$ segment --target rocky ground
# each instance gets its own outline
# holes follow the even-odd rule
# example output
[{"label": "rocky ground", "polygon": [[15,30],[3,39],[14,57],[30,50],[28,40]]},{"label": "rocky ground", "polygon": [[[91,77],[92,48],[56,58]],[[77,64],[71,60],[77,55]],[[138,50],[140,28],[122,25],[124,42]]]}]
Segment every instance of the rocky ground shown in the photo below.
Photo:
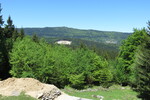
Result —
[{"label": "rocky ground", "polygon": [[70,96],[66,94],[59,90],[56,86],[48,84],[46,84],[42,83],[35,79],[31,78],[9,78],[3,81],[0,81],[0,94],[4,96],[18,96],[21,92],[25,92],[26,95],[30,95],[32,97],[43,100],[91,100],[89,99],[82,98]]}]

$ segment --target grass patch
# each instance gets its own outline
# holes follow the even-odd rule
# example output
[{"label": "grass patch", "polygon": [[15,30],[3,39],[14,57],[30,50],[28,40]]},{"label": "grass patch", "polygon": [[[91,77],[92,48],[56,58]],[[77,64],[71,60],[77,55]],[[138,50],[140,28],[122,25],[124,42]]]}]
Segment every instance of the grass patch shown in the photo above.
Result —
[{"label": "grass patch", "polygon": [[33,98],[30,96],[26,95],[23,93],[22,93],[18,96],[4,96],[0,95],[0,100],[38,100],[34,98]]},{"label": "grass patch", "polygon": [[138,98],[137,97],[137,93],[132,90],[129,86],[125,87],[121,87],[121,86],[114,85],[107,89],[107,88],[98,87],[94,87],[89,89],[83,90],[76,90],[69,87],[66,87],[66,88],[61,91],[63,91],[68,94],[74,96],[85,98],[87,98],[95,100],[99,100],[99,98],[93,97],[92,96],[92,95],[96,95],[103,96],[104,98],[104,100],[142,100]]},{"label": "grass patch", "polygon": [[[117,86],[119,85],[116,85],[112,86],[110,88],[96,87],[95,87],[83,90],[76,90],[69,87],[67,87],[64,89],[61,90],[68,94],[72,96],[80,97],[85,98],[87,98],[95,100],[99,100],[99,98],[92,97],[92,95],[99,95],[104,97],[104,100],[142,100],[136,97],[137,95],[137,93],[132,90],[129,86],[125,87]],[[26,95],[23,93],[22,93],[18,96],[1,96],[0,94],[0,100],[38,100],[36,99]]]}]

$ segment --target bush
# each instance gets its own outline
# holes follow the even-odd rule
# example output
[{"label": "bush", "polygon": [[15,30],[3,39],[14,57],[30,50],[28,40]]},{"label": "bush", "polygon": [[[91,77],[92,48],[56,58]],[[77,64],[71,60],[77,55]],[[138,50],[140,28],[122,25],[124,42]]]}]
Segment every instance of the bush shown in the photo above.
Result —
[{"label": "bush", "polygon": [[84,82],[85,77],[82,72],[81,74],[77,75],[71,75],[69,78],[71,88],[72,87],[77,89],[81,89],[85,87],[84,86],[85,80]]},{"label": "bush", "polygon": [[67,47],[60,45],[53,45],[53,46],[46,43],[47,42],[39,41],[38,43],[33,41],[28,37],[26,37],[22,40],[17,40],[14,44],[12,51],[10,54],[10,63],[12,64],[12,68],[10,72],[14,77],[30,77],[35,78],[43,82],[54,84],[59,87],[64,87],[65,85],[69,85],[76,88],[83,88],[83,85],[99,84],[104,83],[109,83],[112,79],[112,75],[108,66],[108,62],[101,57],[97,55],[97,54],[90,50],[85,48],[80,48],[73,50]]}]

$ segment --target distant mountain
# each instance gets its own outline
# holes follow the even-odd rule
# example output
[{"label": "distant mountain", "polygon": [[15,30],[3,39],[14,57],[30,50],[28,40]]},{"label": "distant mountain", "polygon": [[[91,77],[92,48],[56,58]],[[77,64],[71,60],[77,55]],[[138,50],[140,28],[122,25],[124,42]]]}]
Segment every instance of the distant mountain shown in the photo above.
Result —
[{"label": "distant mountain", "polygon": [[78,29],[65,27],[64,27],[47,27],[43,28],[24,28],[25,34],[30,35],[36,34],[37,35],[40,37],[41,37],[45,38],[47,42],[51,43],[55,43],[60,40],[64,40],[71,41],[71,45],[68,47],[77,48],[81,46],[81,44],[83,44],[88,47],[88,48],[93,50],[98,54],[104,57],[104,58],[111,59],[115,59],[117,56],[119,52],[119,47],[121,43],[121,41],[127,38],[131,33],[118,32],[108,31],[89,30]]},{"label": "distant mountain", "polygon": [[101,43],[112,44],[120,44],[122,40],[126,39],[130,34],[128,33],[118,32],[106,31],[90,30],[77,29],[73,28],[63,27],[46,27],[44,28],[24,28],[24,30],[27,35],[31,35],[36,34],[41,37],[49,38],[53,39],[53,41],[59,40],[62,39],[77,39],[89,41]]}]

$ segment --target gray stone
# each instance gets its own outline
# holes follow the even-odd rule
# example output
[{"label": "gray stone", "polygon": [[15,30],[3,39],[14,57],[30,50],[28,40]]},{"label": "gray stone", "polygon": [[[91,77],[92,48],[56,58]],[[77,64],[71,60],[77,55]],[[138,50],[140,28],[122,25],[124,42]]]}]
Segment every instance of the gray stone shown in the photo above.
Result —
[{"label": "gray stone", "polygon": [[92,95],[92,97],[99,98],[101,100],[105,99],[104,98],[103,96],[97,95]]},{"label": "gray stone", "polygon": [[45,100],[53,100],[62,94],[61,93],[58,89],[52,89],[51,91],[48,91],[41,93],[40,92],[37,96],[38,99]]}]

